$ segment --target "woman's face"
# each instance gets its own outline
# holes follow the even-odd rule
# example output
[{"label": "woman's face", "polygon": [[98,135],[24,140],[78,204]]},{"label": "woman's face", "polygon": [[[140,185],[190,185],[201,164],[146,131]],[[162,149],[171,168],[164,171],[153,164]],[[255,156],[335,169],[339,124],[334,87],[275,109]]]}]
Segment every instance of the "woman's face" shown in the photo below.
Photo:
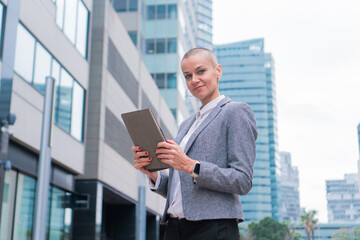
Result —
[{"label": "woman's face", "polygon": [[202,102],[202,106],[204,106],[211,101],[220,95],[218,87],[218,82],[220,78],[222,73],[222,69],[220,65],[216,65],[207,54],[199,53],[187,58],[183,60],[181,65],[182,71],[186,81],[187,86],[191,93]]}]

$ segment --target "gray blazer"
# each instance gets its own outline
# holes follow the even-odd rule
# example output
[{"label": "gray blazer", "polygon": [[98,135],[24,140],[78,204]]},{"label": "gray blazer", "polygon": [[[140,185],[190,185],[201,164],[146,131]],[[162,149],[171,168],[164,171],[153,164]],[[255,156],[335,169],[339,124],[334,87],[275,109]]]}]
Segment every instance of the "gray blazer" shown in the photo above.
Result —
[{"label": "gray blazer", "polygon": [[[224,219],[236,219],[240,221],[244,219],[243,212],[240,200],[240,195],[244,195],[248,193],[252,187],[253,170],[256,152],[256,147],[255,142],[257,138],[257,130],[254,115],[249,105],[244,103],[232,102],[229,98],[225,97],[217,105],[191,136],[184,151],[189,157],[200,162],[200,173],[195,184],[193,178],[187,173],[180,171],[181,191],[184,215],[187,220]],[[172,180],[173,169],[170,169],[169,176],[164,172],[160,172],[161,176],[160,184],[157,190],[155,191],[167,199],[166,205],[163,217],[161,221],[164,224],[167,220],[167,210],[169,206],[168,189]],[[179,128],[178,134],[175,141],[179,144],[195,120],[195,115],[184,121]]]}]

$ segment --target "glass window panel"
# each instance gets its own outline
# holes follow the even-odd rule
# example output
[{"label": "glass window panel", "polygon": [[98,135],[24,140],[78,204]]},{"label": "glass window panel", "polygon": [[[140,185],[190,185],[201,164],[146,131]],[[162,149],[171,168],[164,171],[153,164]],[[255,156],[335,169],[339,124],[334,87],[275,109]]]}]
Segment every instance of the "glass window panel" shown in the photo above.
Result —
[{"label": "glass window panel", "polygon": [[78,11],[78,15],[76,33],[76,47],[84,58],[85,57],[87,56],[87,47],[88,27],[88,11],[86,7],[81,0],[80,2],[79,0]]},{"label": "glass window panel", "polygon": [[138,0],[129,0],[129,11],[137,11],[138,9]]},{"label": "glass window panel", "polygon": [[122,12],[127,11],[127,5],[126,7],[127,3],[126,5],[127,0],[114,0],[113,3],[113,5],[116,11]]},{"label": "glass window panel", "polygon": [[58,122],[58,112],[60,97],[60,65],[54,58],[52,61],[52,68],[51,75],[55,80],[55,101],[54,116],[54,120],[57,124]]},{"label": "glass window panel", "polygon": [[137,45],[137,31],[128,31],[128,33],[132,41],[135,46]]},{"label": "glass window panel", "polygon": [[167,73],[167,88],[176,88],[176,73]]},{"label": "glass window panel", "polygon": [[63,29],[64,19],[64,0],[56,0],[55,5],[56,3],[56,24],[61,28],[59,29]]},{"label": "glass window panel", "polygon": [[156,53],[165,53],[165,39],[157,39],[156,44]]},{"label": "glass window panel", "polygon": [[70,240],[70,233],[72,222],[72,209],[68,208],[65,209],[64,224],[64,240]]},{"label": "glass window panel", "polygon": [[57,111],[58,115],[58,122],[57,122],[63,129],[69,133],[70,133],[71,115],[71,103],[72,93],[73,79],[69,74],[67,71],[62,68],[61,70],[60,89],[59,99],[59,103]]},{"label": "glass window panel", "polygon": [[177,51],[177,43],[176,38],[169,38],[167,41],[167,52],[170,53],[176,53]]},{"label": "glass window panel", "polygon": [[159,89],[160,88],[165,88],[165,74],[163,73],[156,73],[156,83]]},{"label": "glass window panel", "polygon": [[51,56],[45,48],[43,47],[37,41],[36,46],[35,62],[34,73],[34,78],[33,83],[34,87],[44,94],[45,92],[46,76],[50,76],[51,64]]},{"label": "glass window panel", "polygon": [[166,15],[166,5],[160,4],[162,5],[157,5],[157,19],[165,19]]},{"label": "glass window panel", "polygon": [[4,15],[3,13],[4,7],[2,3],[0,3],[0,46],[2,46],[1,41],[2,43],[2,36],[1,38],[2,34],[2,30],[3,20]]},{"label": "glass window panel", "polygon": [[151,6],[147,6],[147,19],[150,20],[154,20],[155,18],[155,6],[153,5],[149,5]]},{"label": "glass window panel", "polygon": [[31,83],[32,82],[33,70],[33,66],[35,46],[35,40],[33,37],[22,25],[18,24],[16,43],[15,57],[14,70],[23,78],[27,81]]},{"label": "glass window panel", "polygon": [[147,39],[146,42],[146,54],[154,54],[155,52],[155,40],[153,39]]},{"label": "glass window panel", "polygon": [[168,5],[168,18],[171,19],[176,19],[177,17],[177,5],[175,4],[172,4]]},{"label": "glass window panel", "polygon": [[64,227],[65,229],[64,222],[65,214],[65,210],[62,205],[63,199],[65,195],[65,192],[55,187],[53,187],[51,202],[50,224],[49,235],[49,239],[54,240],[61,240],[65,239],[64,232]]},{"label": "glass window panel", "polygon": [[12,227],[13,220],[14,204],[15,200],[16,180],[16,172],[12,170],[10,171],[6,171],[4,181],[3,198],[1,215],[0,228],[0,239],[11,239],[11,234],[13,226]]},{"label": "glass window panel", "polygon": [[65,9],[64,28],[64,32],[73,44],[75,44],[75,36],[76,24],[77,4],[77,0],[66,0],[65,5]]},{"label": "glass window panel", "polygon": [[77,140],[82,141],[83,131],[83,122],[84,102],[84,90],[78,83],[74,81],[72,100],[72,104],[71,123],[71,135],[77,139]]},{"label": "glass window panel", "polygon": [[47,239],[49,239],[49,235],[50,223],[51,205],[52,191],[52,187],[51,185],[49,186],[48,201],[47,214],[46,227],[47,231],[46,236]]},{"label": "glass window panel", "polygon": [[32,178],[19,173],[18,176],[16,196],[15,211],[14,227],[13,232],[13,239],[32,239],[33,219],[34,208],[35,196],[35,190],[36,184],[35,179]]}]

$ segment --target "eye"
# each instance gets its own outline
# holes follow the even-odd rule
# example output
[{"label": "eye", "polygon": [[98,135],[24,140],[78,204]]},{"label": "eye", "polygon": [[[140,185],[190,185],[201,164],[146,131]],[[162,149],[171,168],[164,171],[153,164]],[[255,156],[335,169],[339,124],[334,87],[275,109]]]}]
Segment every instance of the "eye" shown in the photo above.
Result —
[{"label": "eye", "polygon": [[200,75],[204,73],[206,71],[202,69],[203,70],[199,70],[198,73]]},{"label": "eye", "polygon": [[184,76],[187,81],[189,79],[193,76],[191,74],[188,74]]}]

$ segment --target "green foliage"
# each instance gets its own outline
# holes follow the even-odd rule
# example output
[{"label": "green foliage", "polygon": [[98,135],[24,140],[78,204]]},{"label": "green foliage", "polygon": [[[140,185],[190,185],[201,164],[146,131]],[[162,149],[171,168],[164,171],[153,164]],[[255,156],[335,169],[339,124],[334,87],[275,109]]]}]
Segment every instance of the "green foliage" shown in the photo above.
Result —
[{"label": "green foliage", "polygon": [[257,223],[258,222],[253,222],[248,225],[248,229],[253,239],[260,240],[284,240],[288,232],[288,229],[286,224],[280,223],[277,221],[269,217],[266,217],[261,220]]},{"label": "green foliage", "polygon": [[310,240],[310,236],[312,233],[312,239],[314,239],[314,234],[315,228],[318,223],[318,219],[315,218],[315,216],[317,213],[317,211],[313,210],[309,210],[311,211],[305,212],[301,217],[301,221],[305,229],[306,235],[307,233],[308,240]]},{"label": "green foliage", "polygon": [[[360,228],[346,229],[348,228],[341,228],[343,229],[339,229],[336,233],[333,234],[331,239],[344,240],[360,240]],[[353,235],[353,239],[352,237]]]}]

